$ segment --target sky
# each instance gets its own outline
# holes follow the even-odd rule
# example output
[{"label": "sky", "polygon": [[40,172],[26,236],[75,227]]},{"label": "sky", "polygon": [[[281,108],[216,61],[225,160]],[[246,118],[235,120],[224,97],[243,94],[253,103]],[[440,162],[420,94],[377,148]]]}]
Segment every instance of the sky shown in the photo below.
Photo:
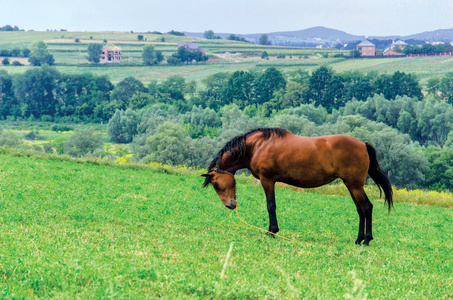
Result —
[{"label": "sky", "polygon": [[157,31],[165,33],[171,30],[191,32],[203,32],[210,29],[217,33],[233,33],[237,34],[260,33],[268,33],[282,31],[295,31],[317,26],[322,26],[347,32],[354,35],[377,36],[399,35],[404,36],[432,30],[453,28],[453,0],[298,0],[229,0],[225,1],[209,0],[111,0],[107,1],[91,0],[0,0],[0,26],[9,25],[28,30],[44,31],[48,29],[75,31],[131,31],[138,32]]}]

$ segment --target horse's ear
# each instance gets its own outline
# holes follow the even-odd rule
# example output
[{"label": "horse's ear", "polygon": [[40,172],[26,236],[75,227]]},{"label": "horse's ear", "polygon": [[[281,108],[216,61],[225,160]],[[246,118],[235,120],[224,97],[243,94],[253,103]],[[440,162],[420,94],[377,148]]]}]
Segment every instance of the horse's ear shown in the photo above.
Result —
[{"label": "horse's ear", "polygon": [[208,174],[202,174],[201,176],[205,177],[205,180],[203,184],[201,185],[204,187],[206,187],[210,182],[211,184],[211,179],[213,178],[213,174],[206,173]]}]

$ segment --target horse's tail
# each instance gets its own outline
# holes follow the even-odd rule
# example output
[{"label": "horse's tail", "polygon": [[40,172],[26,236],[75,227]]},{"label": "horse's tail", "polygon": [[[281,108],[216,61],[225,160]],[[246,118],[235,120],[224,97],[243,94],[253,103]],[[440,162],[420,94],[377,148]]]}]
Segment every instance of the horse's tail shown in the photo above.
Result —
[{"label": "horse's tail", "polygon": [[366,143],[367,151],[369,156],[370,164],[368,172],[370,176],[374,181],[379,188],[381,192],[384,191],[385,196],[385,200],[388,204],[389,214],[393,205],[393,192],[391,183],[388,177],[385,172],[381,169],[377,160],[376,151],[372,145]]}]

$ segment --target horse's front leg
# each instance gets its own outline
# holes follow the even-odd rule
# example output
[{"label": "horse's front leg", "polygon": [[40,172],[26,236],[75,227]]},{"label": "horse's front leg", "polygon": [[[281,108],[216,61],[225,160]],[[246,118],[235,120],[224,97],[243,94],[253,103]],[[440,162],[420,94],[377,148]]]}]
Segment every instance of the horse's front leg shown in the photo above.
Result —
[{"label": "horse's front leg", "polygon": [[277,233],[279,231],[276,214],[275,188],[275,182],[270,180],[265,179],[261,179],[261,184],[264,190],[266,196],[267,204],[267,208],[269,215],[269,229],[268,231],[273,234]]}]

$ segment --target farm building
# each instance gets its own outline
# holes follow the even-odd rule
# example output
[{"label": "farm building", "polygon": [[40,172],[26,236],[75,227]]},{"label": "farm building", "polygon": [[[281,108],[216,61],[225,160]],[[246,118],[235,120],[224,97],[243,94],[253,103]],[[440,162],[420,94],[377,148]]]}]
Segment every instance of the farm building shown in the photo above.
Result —
[{"label": "farm building", "polygon": [[358,49],[361,53],[362,58],[363,57],[368,56],[376,56],[375,45],[367,40],[366,40],[357,45],[357,51]]},{"label": "farm building", "polygon": [[201,51],[204,56],[206,53],[205,48],[199,48],[199,47],[198,43],[178,43],[178,48],[183,47],[190,51],[197,51],[197,50]]},{"label": "farm building", "polygon": [[385,49],[383,53],[384,56],[401,56],[405,55],[402,53],[402,51],[407,44],[404,42],[400,40],[397,41],[392,43],[389,48]]},{"label": "farm building", "polygon": [[100,62],[103,63],[121,63],[121,48],[118,47],[113,44],[108,44],[103,47]]}]

